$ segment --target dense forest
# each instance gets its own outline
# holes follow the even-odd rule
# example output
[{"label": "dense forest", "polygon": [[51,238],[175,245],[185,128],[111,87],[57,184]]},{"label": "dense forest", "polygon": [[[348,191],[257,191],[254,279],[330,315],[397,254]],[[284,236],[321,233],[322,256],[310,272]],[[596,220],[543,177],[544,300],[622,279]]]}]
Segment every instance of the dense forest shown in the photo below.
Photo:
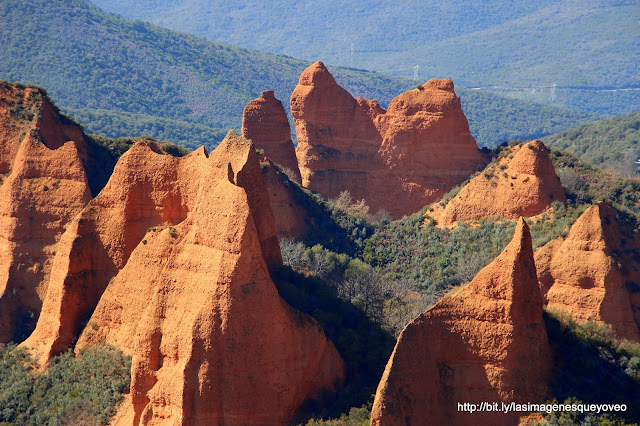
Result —
[{"label": "dense forest", "polygon": [[25,349],[17,348],[13,345],[0,345],[0,423],[4,425],[33,425],[37,424],[58,425],[95,425],[108,424],[124,394],[129,392],[131,356],[124,356],[121,351],[106,345],[102,345],[80,351],[77,357],[70,351],[53,358],[47,371],[41,371]]},{"label": "dense forest", "polygon": [[219,129],[203,124],[142,114],[100,109],[96,110],[67,108],[66,112],[75,118],[79,123],[83,123],[87,131],[101,136],[117,138],[126,138],[132,135],[146,135],[162,141],[171,141],[193,150],[203,145],[210,149],[214,147],[223,139],[227,132],[225,129]]},{"label": "dense forest", "polygon": [[628,176],[632,176],[638,173],[640,156],[640,112],[635,113],[572,128],[562,132],[543,138],[544,143],[557,149],[569,151],[583,159],[603,167],[616,170]]},{"label": "dense forest", "polygon": [[[77,118],[89,132],[111,137],[138,136],[145,134],[160,140],[167,140],[193,148],[203,145],[213,148],[229,128],[240,129],[243,106],[264,90],[272,88],[288,110],[288,99],[308,62],[215,43],[189,35],[178,33],[139,21],[130,21],[102,11],[83,0],[23,1],[10,0],[0,2],[0,79],[45,86],[63,110]],[[458,89],[474,135],[480,145],[490,146],[515,138],[541,137],[583,123],[596,120],[599,116],[530,103],[473,90]],[[414,81],[361,70],[330,67],[337,81],[354,95],[377,100],[384,106],[396,95],[415,86]]]}]

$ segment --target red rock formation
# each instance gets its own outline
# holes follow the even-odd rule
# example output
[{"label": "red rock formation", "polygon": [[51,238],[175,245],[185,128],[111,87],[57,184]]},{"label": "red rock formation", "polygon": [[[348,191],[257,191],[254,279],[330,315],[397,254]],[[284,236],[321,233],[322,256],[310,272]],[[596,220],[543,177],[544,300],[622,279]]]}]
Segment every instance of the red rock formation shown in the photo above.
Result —
[{"label": "red rock formation", "polygon": [[0,341],[21,340],[32,330],[39,315],[51,271],[51,261],[56,249],[56,245],[69,222],[91,199],[82,159],[86,156],[86,145],[80,129],[76,125],[62,123],[59,116],[44,94],[38,89],[0,83],[0,212]]},{"label": "red rock formation", "polygon": [[[291,109],[295,124],[298,144],[296,153],[302,177],[302,185],[323,195],[328,198],[336,197],[347,188],[356,199],[366,198],[371,188],[371,173],[381,169],[381,165],[375,156],[381,142],[381,138],[370,116],[382,108],[372,106],[363,99],[357,100],[335,82],[333,77],[321,62],[316,62],[302,73],[300,80],[291,97]],[[366,199],[370,206],[371,201]]]},{"label": "red rock formation", "polygon": [[268,157],[263,156],[261,160],[261,165],[266,181],[272,210],[273,210],[277,230],[277,234],[280,239],[304,240],[310,230],[308,221],[313,220],[312,216],[296,197],[294,184],[285,174],[280,171]]},{"label": "red rock formation", "polygon": [[250,141],[229,135],[207,160],[200,158],[190,177],[202,183],[189,201],[187,215],[173,226],[159,226],[147,232],[131,254],[126,264],[105,291],[78,343],[78,348],[105,340],[133,355],[131,397],[123,405],[115,421],[119,424],[283,424],[290,420],[301,403],[323,387],[333,388],[342,378],[342,361],[332,344],[327,341],[321,328],[313,319],[293,310],[279,296],[268,272],[268,263],[278,263],[279,251],[274,254],[273,239],[274,221],[261,169]]},{"label": "red rock formation", "polygon": [[255,152],[254,146],[250,141],[237,136],[234,131],[230,131],[226,138],[212,153],[209,161],[215,168],[234,173],[233,183],[242,188],[246,192],[251,215],[256,227],[260,245],[264,259],[269,269],[282,266],[282,261],[273,213],[271,206],[267,187],[261,169],[258,156]]},{"label": "red rock formation", "polygon": [[632,230],[618,221],[616,210],[601,202],[588,208],[574,224],[566,238],[553,240],[536,251],[536,262],[539,272],[543,295],[549,309],[564,311],[580,322],[591,320],[608,324],[619,337],[640,342],[640,301],[634,293],[638,293],[637,285],[640,281],[640,264],[634,254],[640,252],[640,244],[634,239]]},{"label": "red rock formation", "polygon": [[[394,168],[404,168],[414,167],[419,160],[426,159],[428,168],[427,172],[446,179],[460,174],[460,169],[475,171],[479,163],[479,157],[475,140],[470,133],[468,123],[462,110],[460,102],[455,93],[453,82],[449,79],[433,79],[418,88],[401,94],[392,100],[386,113],[379,116],[379,128],[383,136],[382,144],[379,150],[384,162]],[[462,175],[467,178],[469,172]]]},{"label": "red rock formation", "polygon": [[547,148],[541,141],[535,140],[526,143],[498,161],[468,182],[443,208],[437,204],[426,214],[435,219],[439,225],[449,226],[460,220],[469,221],[477,221],[486,217],[501,217],[513,219],[523,216],[530,217],[544,212],[555,200],[566,203],[566,198],[559,179],[556,173]]},{"label": "red rock formation", "polygon": [[416,89],[402,94],[395,98],[386,111],[373,101],[353,97],[337,84],[322,62],[316,62],[304,71],[291,99],[291,109],[295,124],[298,141],[297,154],[303,185],[329,198],[337,197],[342,190],[349,190],[355,199],[364,199],[374,212],[384,208],[396,217],[415,212],[465,179],[482,164],[483,159],[472,136],[450,80],[432,80]]},{"label": "red rock formation", "polygon": [[266,156],[281,166],[291,170],[292,174],[291,179],[301,182],[301,178],[294,147],[291,137],[291,131],[286,113],[282,104],[274,95],[273,91],[269,90],[263,92],[260,97],[250,102],[245,108],[243,113],[242,132],[242,137],[252,140],[258,149],[263,149]]},{"label": "red rock formation", "polygon": [[192,178],[202,163],[206,161],[206,154],[202,148],[181,159],[164,154],[156,143],[138,142],[121,157],[107,185],[72,222],[61,238],[53,263],[48,290],[36,328],[32,334],[24,343],[41,362],[46,362],[50,357],[68,349],[79,335],[82,323],[88,319],[109,282],[126,263],[133,250],[141,241],[150,227],[161,225],[174,225],[184,220],[198,192],[200,181]]},{"label": "red rock formation", "polygon": [[378,387],[372,413],[372,425],[434,424],[466,425],[471,424],[516,424],[520,416],[528,413],[476,412],[472,414],[458,410],[458,403],[505,402],[514,401],[520,403],[544,400],[550,371],[550,350],[542,317],[542,300],[538,286],[529,231],[524,219],[520,219],[512,240],[502,253],[467,285],[455,293],[450,294],[409,324],[401,334]]}]

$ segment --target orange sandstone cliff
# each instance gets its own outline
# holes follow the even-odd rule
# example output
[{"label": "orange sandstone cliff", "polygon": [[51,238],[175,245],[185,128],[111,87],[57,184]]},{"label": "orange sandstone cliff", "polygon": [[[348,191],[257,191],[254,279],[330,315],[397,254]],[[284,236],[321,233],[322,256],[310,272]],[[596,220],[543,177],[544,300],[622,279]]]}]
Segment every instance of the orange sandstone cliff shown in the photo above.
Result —
[{"label": "orange sandstone cliff", "polygon": [[[318,322],[290,307],[279,297],[268,270],[282,264],[275,223],[263,174],[252,143],[231,133],[209,157],[203,147],[182,159],[165,155],[155,143],[139,142],[121,157],[107,186],[80,214],[62,237],[39,325],[24,345],[42,361],[71,346],[81,332],[76,349],[105,340],[133,356],[131,392],[114,420],[115,424],[282,424],[290,420],[302,402],[323,388],[334,389],[343,379],[343,363],[333,344],[327,340]],[[83,331],[78,324],[87,323]]]},{"label": "orange sandstone cliff", "polygon": [[274,213],[277,234],[280,239],[304,240],[307,236],[312,226],[314,220],[314,216],[300,200],[296,193],[302,189],[294,187],[296,184],[283,172],[276,166],[270,158],[263,155],[260,161],[262,170],[266,180],[271,206]]},{"label": "orange sandstone cliff", "polygon": [[77,126],[63,122],[55,109],[41,90],[0,82],[0,342],[21,341],[31,332],[40,313],[43,299],[46,293],[57,243],[71,220],[89,201],[91,197],[83,162],[86,157],[86,144],[81,131]]},{"label": "orange sandstone cliff", "polygon": [[266,156],[276,163],[292,172],[291,179],[301,182],[301,178],[294,147],[291,137],[291,131],[286,113],[280,100],[274,97],[274,91],[268,90],[262,93],[260,97],[252,101],[244,108],[242,126],[242,137],[252,140],[257,149],[263,149]]},{"label": "orange sandstone cliff", "polygon": [[401,334],[378,387],[372,411],[371,425],[390,425],[423,424],[426,418],[430,424],[517,424],[520,413],[481,412],[469,413],[458,410],[458,402],[517,402],[544,401],[550,372],[551,354],[542,315],[542,298],[539,292],[529,230],[524,220],[520,219],[512,240],[502,253],[468,284],[457,292],[447,296],[406,326]]},{"label": "orange sandstone cliff", "polygon": [[131,253],[143,238],[149,227],[162,224],[173,225],[183,220],[198,189],[198,182],[191,179],[200,157],[206,157],[201,149],[182,159],[160,154],[161,150],[156,143],[139,142],[121,157],[107,185],[71,223],[62,237],[56,251],[47,293],[36,329],[24,343],[41,362],[46,362],[50,357],[70,348],[79,335],[82,325],[88,319],[109,282],[126,263]]},{"label": "orange sandstone cliff", "polygon": [[566,197],[550,157],[548,148],[540,141],[534,140],[514,149],[509,155],[502,158],[469,181],[443,208],[439,205],[434,205],[427,215],[436,220],[439,225],[449,226],[460,220],[469,221],[476,221],[486,217],[501,217],[515,219],[522,216],[529,217],[542,213],[556,200],[566,203]]},{"label": "orange sandstone cliff", "polygon": [[[291,137],[291,129],[283,105],[274,95],[273,91],[269,90],[263,92],[260,97],[250,102],[244,109],[242,127],[242,136],[253,141],[255,147],[264,151],[260,161],[267,185],[271,205],[275,218],[277,233],[280,238],[303,239],[308,231],[308,213],[295,199],[292,180],[300,184],[301,178],[294,147]],[[286,177],[283,172],[287,173]]]},{"label": "orange sandstone cliff", "polygon": [[375,100],[355,99],[338,84],[322,62],[316,62],[303,72],[291,98],[291,110],[295,123],[298,145],[296,152],[303,185],[329,198],[337,197],[343,190],[348,190],[355,199],[364,199],[373,212],[384,208],[395,218],[412,213],[438,198],[465,179],[482,165],[483,159],[471,134],[459,100],[455,94],[451,80],[432,80],[393,99],[386,112]]},{"label": "orange sandstone cliff", "polygon": [[616,210],[601,202],[588,208],[573,225],[565,239],[559,238],[536,250],[536,259],[542,292],[549,309],[568,312],[578,322],[597,321],[610,325],[618,337],[640,342],[640,262],[636,259],[640,245],[631,228],[620,222]]}]

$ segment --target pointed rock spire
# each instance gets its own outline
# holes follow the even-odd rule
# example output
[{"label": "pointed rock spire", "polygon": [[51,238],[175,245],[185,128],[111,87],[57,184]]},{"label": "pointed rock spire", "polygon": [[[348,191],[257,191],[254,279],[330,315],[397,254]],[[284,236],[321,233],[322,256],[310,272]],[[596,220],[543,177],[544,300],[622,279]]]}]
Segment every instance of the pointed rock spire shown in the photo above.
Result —
[{"label": "pointed rock spire", "polygon": [[264,154],[280,166],[290,169],[293,174],[292,178],[300,184],[301,178],[294,147],[291,137],[291,131],[286,113],[282,104],[274,95],[273,90],[263,91],[260,97],[250,102],[245,108],[243,113],[242,132],[242,137],[252,140],[257,149],[264,149]]},{"label": "pointed rock spire", "polygon": [[640,316],[634,313],[640,311],[640,304],[633,299],[632,288],[627,284],[640,282],[640,264],[632,254],[640,249],[639,242],[632,230],[619,222],[617,211],[605,203],[599,202],[586,210],[576,221],[565,239],[558,239],[550,242],[536,251],[536,259],[541,278],[541,286],[549,309],[567,312],[578,322],[597,321],[609,325],[618,337],[640,342]]},{"label": "pointed rock spire", "polygon": [[519,413],[506,414],[498,412],[466,413],[458,409],[458,402],[480,403],[484,401],[525,403],[544,399],[550,372],[550,350],[542,317],[542,299],[539,293],[528,225],[520,218],[513,239],[500,255],[486,267],[465,287],[447,296],[408,325],[401,334],[378,387],[372,413],[372,425],[421,424],[427,419],[434,424],[494,424],[517,423]]}]

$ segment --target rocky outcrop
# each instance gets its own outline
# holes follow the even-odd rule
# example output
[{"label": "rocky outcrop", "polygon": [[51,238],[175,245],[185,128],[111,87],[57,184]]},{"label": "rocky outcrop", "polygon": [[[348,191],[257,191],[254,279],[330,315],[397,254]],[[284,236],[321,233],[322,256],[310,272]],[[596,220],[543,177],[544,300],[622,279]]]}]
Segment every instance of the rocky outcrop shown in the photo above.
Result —
[{"label": "rocky outcrop", "polygon": [[431,424],[517,424],[521,413],[481,412],[470,413],[459,410],[458,403],[511,402],[522,403],[545,400],[550,372],[551,354],[542,315],[542,300],[538,286],[529,230],[524,220],[520,219],[512,240],[502,253],[468,284],[456,293],[452,293],[407,325],[401,334],[378,387],[372,413],[371,425],[390,425],[423,424],[426,418]]},{"label": "rocky outcrop", "polygon": [[322,62],[316,62],[303,72],[291,98],[291,111],[295,122],[298,145],[296,152],[304,186],[329,198],[337,197],[343,190],[348,190],[355,199],[364,199],[374,212],[381,209],[389,211],[396,218],[416,211],[434,200],[465,179],[483,163],[483,159],[471,134],[459,100],[455,94],[451,80],[433,80],[395,98],[386,112],[375,100],[355,99],[337,83]]},{"label": "rocky outcrop", "polygon": [[291,172],[290,178],[300,183],[301,178],[294,147],[291,137],[291,131],[286,113],[282,104],[274,95],[273,91],[269,90],[263,92],[260,97],[250,102],[244,109],[242,125],[242,136],[252,141],[258,149],[264,150],[264,154],[276,163]]},{"label": "rocky outcrop", "polygon": [[86,157],[86,144],[80,129],[72,123],[64,123],[44,93],[39,89],[4,83],[0,84],[0,342],[21,341],[31,332],[40,313],[43,299],[46,293],[57,243],[71,219],[79,213],[91,198],[83,162]]},{"label": "rocky outcrop", "polygon": [[460,220],[474,222],[486,217],[500,217],[514,219],[522,216],[531,217],[539,214],[548,209],[553,201],[560,201],[566,204],[566,197],[549,155],[549,151],[541,141],[535,140],[515,148],[468,182],[445,206],[435,205],[426,213],[440,225],[449,226]]},{"label": "rocky outcrop", "polygon": [[266,180],[271,206],[274,213],[277,234],[280,239],[304,240],[307,236],[310,230],[310,222],[315,220],[314,216],[304,204],[300,202],[299,192],[301,189],[295,187],[295,183],[273,163],[270,158],[263,156],[260,161],[262,170]]},{"label": "rocky outcrop", "polygon": [[620,221],[616,210],[601,202],[588,208],[573,225],[566,238],[553,240],[536,251],[536,263],[538,268],[542,292],[548,309],[568,312],[577,322],[594,321],[605,323],[611,327],[618,337],[636,341],[640,341],[640,263],[637,258],[640,246],[634,236],[633,227]]},{"label": "rocky outcrop", "polygon": [[200,178],[203,182],[185,219],[173,227],[158,227],[149,231],[105,292],[78,343],[78,347],[105,340],[133,355],[131,402],[123,406],[120,416],[124,424],[154,424],[178,421],[183,424],[282,424],[288,421],[302,402],[323,387],[334,388],[342,377],[342,362],[335,348],[326,338],[318,323],[288,306],[279,296],[269,276],[268,265],[279,262],[272,245],[275,226],[258,158],[250,141],[229,135],[209,158]]},{"label": "rocky outcrop", "polygon": [[265,180],[252,142],[230,133],[209,157],[203,147],[180,159],[164,154],[156,143],[139,142],[121,157],[107,186],[78,216],[61,238],[45,303],[35,331],[23,345],[42,361],[68,348],[78,339],[76,349],[106,341],[133,356],[131,393],[114,421],[124,424],[282,424],[290,420],[301,403],[323,388],[334,389],[343,378],[343,361],[316,321],[292,309],[280,298],[268,270],[282,265],[275,225]]},{"label": "rocky outcrop", "polygon": [[133,250],[141,241],[149,228],[158,225],[173,225],[184,220],[200,183],[191,177],[206,157],[203,148],[181,159],[164,154],[155,142],[138,142],[122,156],[107,185],[72,222],[61,238],[53,263],[48,290],[36,328],[30,337],[24,343],[41,362],[46,362],[50,357],[70,348],[79,335],[82,325],[88,319],[109,282],[127,262]]}]

